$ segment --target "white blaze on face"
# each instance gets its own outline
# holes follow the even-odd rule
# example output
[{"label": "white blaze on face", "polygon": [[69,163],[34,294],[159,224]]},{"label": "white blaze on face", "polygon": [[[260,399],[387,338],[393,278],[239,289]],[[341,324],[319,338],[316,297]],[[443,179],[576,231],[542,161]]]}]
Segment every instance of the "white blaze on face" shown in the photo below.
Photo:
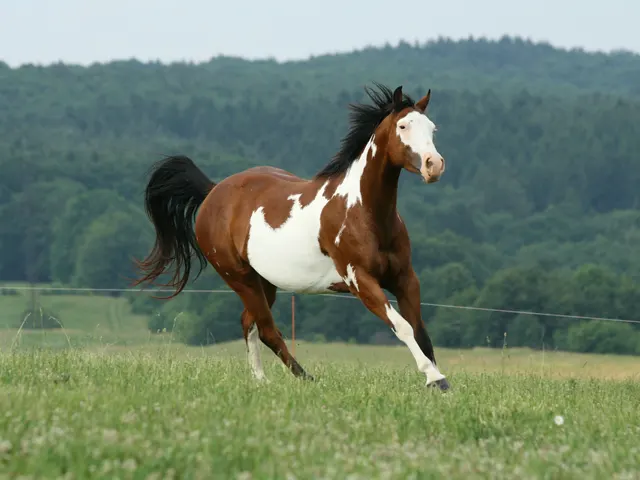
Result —
[{"label": "white blaze on face", "polygon": [[415,339],[413,329],[407,320],[403,317],[388,303],[385,308],[387,316],[394,327],[395,333],[398,339],[405,343],[414,357],[419,371],[423,372],[427,378],[426,384],[428,385],[438,380],[445,378],[437,368],[423,352]]},{"label": "white blaze on face", "polygon": [[[436,129],[435,125],[427,116],[414,110],[398,121],[396,127],[396,132],[401,141],[417,158],[418,162],[414,163],[419,169],[425,179],[433,176],[437,177],[442,173],[444,165],[442,157],[435,146],[433,136]],[[426,165],[429,160],[431,166]]]}]

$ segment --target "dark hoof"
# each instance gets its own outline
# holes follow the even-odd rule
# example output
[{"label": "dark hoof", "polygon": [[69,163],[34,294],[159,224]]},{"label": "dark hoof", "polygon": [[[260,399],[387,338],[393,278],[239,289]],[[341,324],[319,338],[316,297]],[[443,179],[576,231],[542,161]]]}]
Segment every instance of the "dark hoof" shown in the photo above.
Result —
[{"label": "dark hoof", "polygon": [[314,381],[314,377],[306,372],[294,359],[291,367],[291,371],[294,375],[295,376],[301,379],[310,381]]},{"label": "dark hoof", "polygon": [[446,378],[443,378],[441,379],[429,384],[428,387],[434,388],[438,388],[442,391],[447,391],[451,388]]}]

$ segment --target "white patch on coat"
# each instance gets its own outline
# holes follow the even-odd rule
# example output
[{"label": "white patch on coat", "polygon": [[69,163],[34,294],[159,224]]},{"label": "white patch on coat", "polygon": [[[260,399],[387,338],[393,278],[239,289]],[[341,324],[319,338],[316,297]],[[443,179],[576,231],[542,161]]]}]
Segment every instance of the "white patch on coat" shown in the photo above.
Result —
[{"label": "white patch on coat", "polygon": [[266,380],[261,360],[259,348],[259,333],[255,323],[250,328],[246,339],[247,347],[248,361],[252,371],[253,376],[258,380]]},{"label": "white patch on coat", "polygon": [[436,129],[435,124],[425,115],[417,111],[413,111],[398,121],[396,128],[396,132],[401,141],[423,160],[430,157],[442,157],[435,146],[433,136]]},{"label": "white patch on coat", "polygon": [[438,380],[445,378],[427,356],[423,353],[415,339],[412,326],[388,303],[385,308],[387,316],[393,325],[397,338],[407,345],[416,362],[418,370],[424,373],[427,379],[426,384],[428,385]]},{"label": "white patch on coat", "polygon": [[363,150],[362,154],[353,162],[347,171],[343,180],[338,186],[333,196],[342,196],[346,198],[346,208],[345,217],[335,239],[335,244],[339,245],[341,236],[345,229],[349,209],[358,203],[362,203],[361,186],[362,175],[366,166],[369,150],[374,157],[378,148],[375,143],[375,135],[373,135]]},{"label": "white patch on coat", "polygon": [[365,147],[361,155],[351,164],[346,173],[344,178],[337,188],[333,196],[342,196],[346,198],[346,208],[347,210],[358,203],[362,203],[361,184],[361,180],[367,161],[368,154],[371,149],[374,156],[377,148],[374,142],[375,136],[374,134]]},{"label": "white patch on coat", "polygon": [[353,285],[355,287],[356,291],[359,291],[359,287],[358,285],[354,267],[350,264],[348,264],[347,267],[347,273],[345,277],[343,279],[347,286]]},{"label": "white patch on coat", "polygon": [[263,207],[259,207],[251,216],[247,251],[249,263],[261,276],[280,289],[301,293],[328,293],[331,285],[343,281],[331,258],[322,254],[319,245],[320,219],[323,210],[329,200],[323,195],[328,184],[325,183],[318,191],[315,198],[304,208],[299,202],[300,195],[292,195],[288,197],[294,202],[287,220],[280,226],[274,229],[266,222]]},{"label": "white patch on coat", "polygon": [[335,245],[339,245],[340,241],[340,238],[346,226],[346,215],[344,220],[336,237],[335,241]]},{"label": "white patch on coat", "polygon": [[[339,275],[331,258],[322,254],[319,245],[320,220],[323,209],[329,201],[324,195],[328,182],[319,189],[314,200],[303,208],[300,203],[300,194],[289,195],[288,199],[294,202],[287,220],[280,226],[274,229],[265,220],[264,207],[257,208],[251,215],[247,248],[249,263],[261,276],[280,289],[301,293],[329,293],[331,285],[345,280]],[[373,156],[377,152],[373,134],[362,153],[349,167],[342,181],[337,187],[332,197],[339,196],[345,197],[347,211],[358,203],[362,203],[361,181],[370,151]],[[347,214],[334,241],[337,246],[346,225]]]}]

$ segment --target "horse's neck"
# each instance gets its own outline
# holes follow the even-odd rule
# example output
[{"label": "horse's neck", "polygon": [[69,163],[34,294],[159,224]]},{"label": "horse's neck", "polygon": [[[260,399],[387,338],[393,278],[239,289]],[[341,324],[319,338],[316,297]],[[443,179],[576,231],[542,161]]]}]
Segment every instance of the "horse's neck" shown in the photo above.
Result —
[{"label": "horse's neck", "polygon": [[375,222],[380,229],[385,229],[395,222],[399,176],[401,171],[400,169],[390,164],[387,158],[386,148],[382,148],[378,147],[376,152],[367,162],[361,179],[362,199],[363,206],[372,214]]}]

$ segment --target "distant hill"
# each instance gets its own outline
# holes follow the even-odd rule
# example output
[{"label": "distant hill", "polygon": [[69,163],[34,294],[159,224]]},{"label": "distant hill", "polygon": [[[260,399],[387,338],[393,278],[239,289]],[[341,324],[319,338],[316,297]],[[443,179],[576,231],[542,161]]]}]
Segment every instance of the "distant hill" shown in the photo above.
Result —
[{"label": "distant hill", "polygon": [[[396,47],[370,47],[352,52],[318,56],[302,61],[277,62],[273,60],[246,60],[234,57],[220,56],[203,63],[175,63],[169,64],[120,61],[83,67],[60,64],[47,67],[24,66],[13,70],[0,62],[0,76],[5,94],[18,87],[18,80],[28,78],[32,73],[53,85],[62,79],[71,83],[78,93],[103,89],[105,93],[126,76],[132,90],[142,89],[149,93],[167,90],[174,93],[186,92],[217,96],[222,101],[286,89],[291,95],[334,96],[342,89],[349,90],[372,81],[395,84],[401,82],[413,91],[420,87],[480,90],[490,88],[506,91],[525,88],[533,92],[549,94],[594,93],[640,96],[640,55],[624,51],[608,54],[556,48],[549,45],[506,36],[496,41],[485,39],[457,41],[443,39],[422,44],[401,43]],[[20,82],[19,89],[38,97],[52,93],[38,88],[38,82]]]},{"label": "distant hill", "polygon": [[[374,81],[403,86],[415,97],[433,89],[429,114],[439,126],[436,142],[448,161],[446,179],[428,188],[404,175],[398,206],[412,235],[414,260],[430,300],[507,304],[509,299],[486,292],[509,277],[512,268],[539,268],[553,276],[588,271],[574,278],[613,278],[609,295],[618,310],[603,312],[608,300],[586,307],[577,301],[579,288],[556,307],[583,314],[635,316],[632,305],[640,305],[634,281],[640,279],[640,188],[640,56],[628,53],[600,54],[566,50],[506,37],[501,40],[436,41],[425,45],[376,48],[285,63],[221,57],[202,64],[164,64],[124,61],[92,66],[0,67],[0,281],[54,281],[85,286],[123,285],[130,272],[129,254],[148,250],[152,231],[141,210],[146,169],[164,153],[186,153],[216,180],[253,165],[270,163],[307,177],[320,170],[335,152],[347,126],[347,103],[364,99],[363,86]],[[361,339],[367,330],[346,333],[331,329],[326,312],[316,304],[317,330],[325,328],[327,337],[341,335]],[[548,308],[544,295],[556,295],[555,291],[533,294],[520,306],[532,310]],[[595,275],[589,264],[603,270]]]}]

